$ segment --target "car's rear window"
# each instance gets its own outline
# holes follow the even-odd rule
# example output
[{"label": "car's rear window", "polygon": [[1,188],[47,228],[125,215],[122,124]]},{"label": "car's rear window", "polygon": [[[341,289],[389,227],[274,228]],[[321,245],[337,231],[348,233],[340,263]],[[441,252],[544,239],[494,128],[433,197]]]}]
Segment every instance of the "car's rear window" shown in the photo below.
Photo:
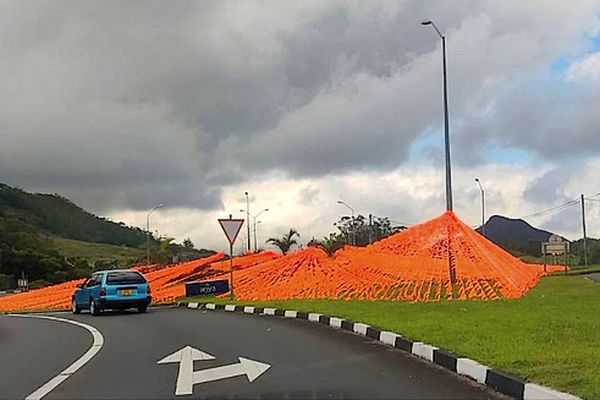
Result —
[{"label": "car's rear window", "polygon": [[106,281],[107,284],[113,284],[111,285],[120,284],[137,284],[146,283],[145,278],[137,272],[129,271],[123,271],[121,272],[112,272],[108,273]]}]

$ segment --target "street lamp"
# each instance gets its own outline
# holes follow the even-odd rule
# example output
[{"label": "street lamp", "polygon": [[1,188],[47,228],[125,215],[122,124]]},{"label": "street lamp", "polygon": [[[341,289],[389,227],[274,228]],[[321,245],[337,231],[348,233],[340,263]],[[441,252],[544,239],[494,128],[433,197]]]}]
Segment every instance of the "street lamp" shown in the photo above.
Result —
[{"label": "street lamp", "polygon": [[146,221],[147,241],[147,264],[145,265],[150,265],[150,261],[149,263],[150,257],[150,215],[155,211],[159,209],[164,207],[164,204],[161,203],[150,210],[147,215]]},{"label": "street lamp", "polygon": [[474,178],[477,183],[480,189],[481,195],[481,220],[482,220],[481,224],[481,228],[482,236],[486,237],[485,236],[485,193],[479,178]]},{"label": "street lamp", "polygon": [[[263,213],[269,211],[269,209],[265,208],[267,209],[264,209],[260,212],[258,214],[254,215],[246,214],[248,215],[248,219],[252,218],[252,222],[254,235],[254,250],[256,253],[257,249],[257,243],[256,224],[257,224],[256,219]],[[240,210],[240,212],[245,212],[244,210]],[[250,223],[250,221],[248,221],[248,226]]]},{"label": "street lamp", "polygon": [[351,211],[352,225],[352,245],[356,245],[355,228],[355,224],[354,209],[349,205],[343,201],[339,200],[338,201],[337,203],[342,205],[346,207]]},{"label": "street lamp", "polygon": [[447,77],[446,54],[446,38],[441,33],[435,24],[431,20],[427,20],[420,23],[425,26],[431,25],[440,37],[442,41],[443,74],[443,86],[444,108],[444,130],[445,152],[446,185],[446,202],[447,210],[449,211],[453,210],[453,199],[452,194],[451,173],[450,151],[449,128],[448,105]]},{"label": "street lamp", "polygon": [[248,220],[246,225],[247,227],[247,251],[250,252],[251,250],[251,244],[250,229],[249,216],[250,218],[249,198],[249,193],[245,191],[246,201],[246,211],[247,218]]},{"label": "street lamp", "polygon": [[255,221],[254,224],[254,249],[256,253],[257,251],[257,225],[262,223],[262,221]]},{"label": "street lamp", "polygon": [[263,213],[269,211],[269,209],[264,209],[256,215],[253,216],[253,220],[254,238],[254,250],[256,253],[257,249],[257,233],[256,226],[257,224],[256,219]]}]

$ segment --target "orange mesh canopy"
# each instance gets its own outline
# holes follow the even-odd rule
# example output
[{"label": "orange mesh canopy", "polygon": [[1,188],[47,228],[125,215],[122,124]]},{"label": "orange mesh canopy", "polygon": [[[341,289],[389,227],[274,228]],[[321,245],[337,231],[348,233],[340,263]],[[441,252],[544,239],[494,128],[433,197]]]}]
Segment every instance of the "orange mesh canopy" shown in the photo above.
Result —
[{"label": "orange mesh canopy", "polygon": [[330,258],[320,249],[310,248],[296,252],[284,257],[235,273],[236,298],[252,300],[305,298],[427,301],[443,299],[490,299],[519,297],[536,284],[543,271],[540,266],[525,264],[482,236],[459,220],[452,211],[446,213],[425,223],[417,225],[364,248],[345,247]]},{"label": "orange mesh canopy", "polygon": [[301,298],[336,298],[338,294],[334,283],[341,281],[337,274],[338,266],[323,250],[313,247],[309,248],[291,253],[283,257],[260,264],[244,270],[234,271],[234,289],[236,298],[243,299],[278,299]]},{"label": "orange mesh canopy", "polygon": [[[153,303],[161,303],[172,302],[185,295],[185,283],[190,281],[208,279],[229,270],[229,261],[222,261],[225,255],[221,252],[211,256],[171,265],[163,266],[152,265],[148,266],[137,266],[132,268],[143,273],[149,282],[152,290]],[[4,312],[19,310],[45,310],[64,309],[69,307],[71,303],[71,298],[78,285],[82,283],[83,278],[22,293],[0,297],[0,311]],[[276,253],[269,251],[258,253],[253,253],[234,258],[234,269],[240,269],[279,257]]]},{"label": "orange mesh canopy", "polygon": [[[423,224],[417,225],[363,248],[347,246],[340,250],[331,259],[322,249],[311,247],[283,256],[270,251],[246,254],[233,259],[235,295],[240,300],[297,299],[342,299],[432,301],[443,299],[481,299],[516,298],[522,296],[537,283],[544,272],[542,266],[523,263],[460,221],[453,212],[447,212]],[[134,267],[144,273],[152,288],[154,302],[171,302],[185,295],[185,282],[229,278],[229,260],[224,259],[224,253],[218,253],[213,256],[164,267],[154,265]],[[48,309],[63,309],[69,306],[72,293],[82,279],[27,292],[0,298],[0,311]],[[557,271],[561,266],[549,266],[547,271]]]}]

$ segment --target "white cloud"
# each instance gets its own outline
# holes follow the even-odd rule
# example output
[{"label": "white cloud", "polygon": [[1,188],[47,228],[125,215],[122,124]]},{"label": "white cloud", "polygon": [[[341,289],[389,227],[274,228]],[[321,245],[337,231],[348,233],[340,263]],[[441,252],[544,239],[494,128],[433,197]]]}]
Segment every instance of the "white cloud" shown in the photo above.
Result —
[{"label": "white cloud", "polygon": [[[243,192],[248,189],[256,198],[255,207],[271,207],[259,229],[262,236],[278,235],[291,226],[299,228],[305,241],[333,230],[332,224],[343,211],[335,202],[341,197],[363,213],[373,212],[409,224],[432,217],[443,211],[443,172],[438,163],[409,165],[409,153],[417,138],[442,129],[440,43],[433,30],[419,26],[420,19],[432,18],[447,35],[452,145],[457,212],[472,226],[478,223],[478,192],[473,180],[477,175],[487,188],[489,212],[519,216],[542,207],[546,197],[530,198],[525,195],[540,176],[565,162],[587,162],[591,171],[600,152],[599,117],[600,97],[596,86],[575,84],[547,75],[555,59],[581,51],[598,28],[599,1],[580,1],[576,7],[565,1],[452,1],[340,1],[288,2],[144,2],[3,2],[0,17],[0,55],[4,61],[0,74],[5,96],[0,101],[0,170],[4,181],[30,189],[61,193],[94,212],[105,213],[129,223],[144,226],[146,209],[161,201],[169,207],[153,216],[153,223],[162,233],[175,235],[179,241],[190,235],[199,246],[223,246],[215,219],[243,207]],[[503,145],[533,155],[530,162],[512,166],[495,165],[484,157],[491,141],[500,153]],[[568,69],[574,80],[597,79],[596,53],[576,62]],[[578,178],[569,175],[556,193],[562,196]]]},{"label": "white cloud", "polygon": [[[320,238],[336,230],[332,223],[349,212],[336,202],[341,199],[352,206],[357,214],[386,216],[398,223],[414,224],[422,222],[441,214],[445,209],[444,178],[443,171],[430,167],[402,167],[386,173],[365,172],[309,179],[293,179],[283,174],[272,174],[245,184],[231,186],[222,192],[225,209],[216,211],[201,211],[193,209],[166,208],[152,215],[152,230],[164,234],[174,235],[179,242],[189,236],[197,246],[226,250],[227,244],[216,219],[232,215],[236,217],[245,217],[239,210],[245,208],[244,190],[251,192],[251,214],[268,207],[270,211],[259,216],[263,224],[258,225],[259,246],[268,247],[263,242],[269,237],[282,235],[292,226],[301,232],[301,242],[306,243],[313,237]],[[516,165],[488,165],[475,168],[454,168],[454,200],[456,214],[471,227],[480,224],[480,191],[473,178],[479,177],[486,192],[486,209],[488,218],[494,214],[519,217],[535,212],[547,206],[543,203],[527,200],[524,194],[530,185],[553,168],[550,164],[540,165],[537,170],[525,169]],[[577,175],[565,180],[564,196],[576,198],[581,190],[593,187],[596,183],[595,177],[600,170],[600,159],[590,164],[585,175]],[[558,229],[560,234],[574,238],[580,235],[577,223],[564,226],[556,221],[551,213],[531,220],[533,224]],[[145,212],[114,211],[110,213],[113,219],[140,226],[145,225]],[[246,231],[245,226],[236,246],[236,252],[245,250]],[[548,205],[553,205],[561,199],[549,199]],[[306,191],[311,192],[308,201]]]},{"label": "white cloud", "polygon": [[568,80],[573,81],[585,81],[600,82],[600,52],[587,54],[587,55],[573,62],[567,70],[566,75]]}]

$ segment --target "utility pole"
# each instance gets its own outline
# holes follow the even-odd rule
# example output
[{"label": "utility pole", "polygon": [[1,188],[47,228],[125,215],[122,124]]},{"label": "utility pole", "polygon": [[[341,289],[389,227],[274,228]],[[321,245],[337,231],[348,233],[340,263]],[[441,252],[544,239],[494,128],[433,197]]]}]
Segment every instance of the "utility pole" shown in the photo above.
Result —
[{"label": "utility pole", "polygon": [[581,194],[581,203],[582,219],[583,239],[584,257],[584,261],[586,267],[588,265],[587,244],[586,222],[585,213],[585,201],[584,196],[585,195]]}]

